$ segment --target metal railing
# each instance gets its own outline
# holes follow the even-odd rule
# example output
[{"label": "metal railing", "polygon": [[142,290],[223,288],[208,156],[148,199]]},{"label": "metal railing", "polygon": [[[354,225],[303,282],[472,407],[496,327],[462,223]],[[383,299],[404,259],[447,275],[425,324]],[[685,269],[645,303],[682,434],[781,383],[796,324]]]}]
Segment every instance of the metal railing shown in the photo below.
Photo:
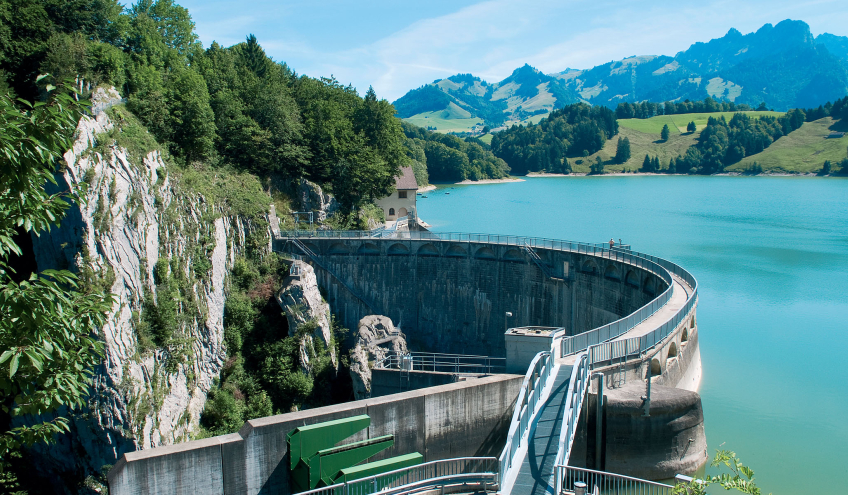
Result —
[{"label": "metal railing", "polygon": [[504,448],[499,459],[499,466],[498,471],[502,483],[505,478],[507,471],[512,467],[515,454],[518,450],[525,432],[529,429],[532,418],[538,410],[540,396],[551,375],[554,364],[554,359],[550,352],[542,351],[535,356],[526,373],[516,402],[512,419],[509,426],[508,434]]},{"label": "metal railing", "polygon": [[352,295],[373,312],[373,314],[378,314],[373,305],[356,291],[332,270],[319,259],[319,256],[310,249],[297,238],[289,239],[304,255],[308,257],[317,265],[333,277]]},{"label": "metal railing", "polygon": [[615,360],[623,361],[640,356],[662,341],[676,329],[679,325],[687,320],[698,300],[698,287],[697,280],[685,270],[677,265],[668,261],[655,258],[667,270],[684,281],[693,290],[688,295],[686,303],[667,321],[649,333],[641,336],[618,341],[597,343],[589,347],[589,359],[590,367],[594,368],[597,364],[611,362]]},{"label": "metal railing", "polygon": [[576,482],[585,482],[588,493],[594,493],[596,486],[600,494],[631,495],[671,495],[674,487],[669,485],[612,473],[562,465],[557,464],[556,468],[557,486],[556,495],[561,495],[566,492],[574,492]]},{"label": "metal railing", "polygon": [[[569,461],[575,433],[589,379],[588,357],[586,353],[580,353],[573,367],[570,378],[568,391],[559,442],[559,446],[555,465],[567,465]],[[560,478],[556,477],[556,494],[561,492]]]},{"label": "metal railing", "polygon": [[291,254],[292,263],[290,267],[289,274],[291,276],[300,276],[302,272],[302,265],[303,261],[301,255]]},{"label": "metal railing", "polygon": [[376,493],[396,494],[403,493],[413,488],[419,489],[429,486],[441,486],[463,482],[472,483],[498,483],[497,459],[493,457],[467,457],[434,461],[333,485],[302,492],[298,495],[364,495]]},{"label": "metal railing", "polygon": [[385,357],[375,363],[374,368],[395,369],[401,369],[402,359],[408,357],[403,363],[411,363],[412,367],[411,371],[425,371],[451,373],[485,374],[504,373],[506,366],[506,359],[498,357],[452,354],[413,352],[404,354],[396,351],[388,351]]}]

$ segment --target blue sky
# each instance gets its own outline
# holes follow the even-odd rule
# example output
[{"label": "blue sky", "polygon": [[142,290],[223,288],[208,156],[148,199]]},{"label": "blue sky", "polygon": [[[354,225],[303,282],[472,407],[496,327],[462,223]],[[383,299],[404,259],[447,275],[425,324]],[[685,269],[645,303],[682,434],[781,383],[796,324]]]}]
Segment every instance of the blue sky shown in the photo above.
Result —
[{"label": "blue sky", "polygon": [[227,46],[243,41],[247,34],[254,33],[268,54],[277,61],[284,61],[301,75],[334,76],[343,83],[352,83],[362,94],[372,84],[379,97],[393,101],[411,89],[457,73],[471,73],[495,83],[526,62],[546,72],[558,72],[568,68],[586,68],[633,55],[658,54],[674,55],[693,43],[723,36],[733,26],[744,34],[788,18],[806,21],[815,35],[825,32],[848,36],[848,9],[843,0],[784,1],[710,0],[683,1],[587,0],[472,1],[468,0],[380,0],[361,2],[334,0],[313,1],[233,0],[174,0],[189,9],[204,47],[214,41]]}]

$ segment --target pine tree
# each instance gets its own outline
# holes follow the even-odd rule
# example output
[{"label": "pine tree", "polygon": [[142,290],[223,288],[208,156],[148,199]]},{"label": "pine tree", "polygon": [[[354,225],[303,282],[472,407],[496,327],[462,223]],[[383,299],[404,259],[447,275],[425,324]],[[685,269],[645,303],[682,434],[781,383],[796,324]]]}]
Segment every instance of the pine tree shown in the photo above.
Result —
[{"label": "pine tree", "polygon": [[658,157],[654,157],[651,163],[653,171],[654,171],[656,172],[660,170],[660,164],[659,159]]},{"label": "pine tree", "polygon": [[630,159],[631,155],[630,143],[628,137],[621,137],[618,141],[616,149],[615,162],[621,164],[625,163],[626,161]]},{"label": "pine tree", "polygon": [[263,48],[259,45],[255,35],[251,34],[246,38],[246,42],[242,50],[242,55],[248,68],[260,78],[265,76],[268,68],[268,60]]},{"label": "pine tree", "polygon": [[643,162],[642,169],[643,172],[652,172],[652,162],[648,154],[647,156],[647,153]]},{"label": "pine tree", "polygon": [[599,155],[591,166],[590,168],[591,170],[591,174],[603,174],[604,172],[604,165],[603,161]]},{"label": "pine tree", "polygon": [[687,132],[692,133],[694,133],[696,130],[696,126],[694,122],[694,120],[687,125]]},{"label": "pine tree", "polygon": [[666,142],[669,138],[669,132],[670,134],[669,128],[667,124],[665,124],[662,129],[661,132],[661,140]]}]

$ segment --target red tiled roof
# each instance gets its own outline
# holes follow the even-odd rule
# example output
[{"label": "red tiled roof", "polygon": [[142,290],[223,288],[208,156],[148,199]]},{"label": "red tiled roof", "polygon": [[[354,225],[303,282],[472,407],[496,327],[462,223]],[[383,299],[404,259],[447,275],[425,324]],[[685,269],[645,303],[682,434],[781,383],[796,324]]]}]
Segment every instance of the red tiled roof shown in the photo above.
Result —
[{"label": "red tiled roof", "polygon": [[395,187],[399,190],[405,190],[418,189],[418,185],[411,167],[402,167],[400,170],[401,174],[396,178],[396,182]]}]

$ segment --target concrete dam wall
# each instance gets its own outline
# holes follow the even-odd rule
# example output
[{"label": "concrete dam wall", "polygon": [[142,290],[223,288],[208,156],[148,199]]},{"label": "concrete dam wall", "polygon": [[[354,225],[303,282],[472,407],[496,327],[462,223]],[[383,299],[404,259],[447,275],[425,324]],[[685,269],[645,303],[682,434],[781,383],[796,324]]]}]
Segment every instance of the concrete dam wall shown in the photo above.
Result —
[{"label": "concrete dam wall", "polygon": [[[304,245],[321,261],[313,264],[320,284],[332,308],[347,327],[354,328],[362,317],[372,314],[388,315],[405,333],[413,349],[422,351],[505,356],[504,333],[506,327],[539,325],[564,327],[567,335],[577,334],[622,318],[648,303],[669,286],[663,279],[647,269],[593,255],[541,248],[532,248],[541,260],[537,263],[526,249],[518,246],[484,242],[458,242],[434,239],[413,240],[312,238],[303,240]],[[278,241],[277,250],[300,254],[298,246]],[[505,319],[505,312],[512,312],[513,318]]]},{"label": "concrete dam wall", "polygon": [[171,494],[179,495],[208,494],[290,494],[286,434],[296,427],[363,414],[371,416],[370,427],[349,438],[350,442],[388,434],[396,435],[394,446],[370,459],[375,460],[416,451],[423,454],[425,461],[471,456],[498,456],[503,446],[514,403],[524,377],[517,375],[498,375],[475,380],[280,415],[248,421],[238,433],[125,454],[109,473],[110,494],[114,495]]}]

